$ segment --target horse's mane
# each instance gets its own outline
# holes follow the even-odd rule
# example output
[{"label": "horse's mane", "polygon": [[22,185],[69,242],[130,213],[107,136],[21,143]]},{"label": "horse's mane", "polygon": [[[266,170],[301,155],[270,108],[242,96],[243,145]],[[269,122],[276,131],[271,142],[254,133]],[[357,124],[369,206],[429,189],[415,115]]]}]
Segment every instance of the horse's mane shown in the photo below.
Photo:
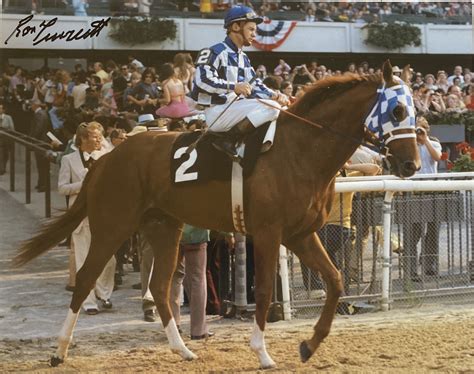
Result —
[{"label": "horse's mane", "polygon": [[374,74],[363,76],[356,74],[347,73],[342,76],[326,78],[315,83],[295,104],[291,106],[291,112],[296,113],[306,113],[311,108],[346,91],[362,82],[368,82],[381,83],[382,79],[381,75],[377,74]]}]

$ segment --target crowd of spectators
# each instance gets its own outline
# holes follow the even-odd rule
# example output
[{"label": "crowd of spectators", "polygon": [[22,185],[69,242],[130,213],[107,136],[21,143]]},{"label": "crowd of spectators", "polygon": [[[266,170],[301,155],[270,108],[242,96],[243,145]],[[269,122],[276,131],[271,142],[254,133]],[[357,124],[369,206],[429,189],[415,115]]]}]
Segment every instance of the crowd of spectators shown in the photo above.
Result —
[{"label": "crowd of spectators", "polygon": [[[157,71],[155,67],[147,67],[133,56],[129,56],[128,61],[118,64],[112,60],[92,63],[87,66],[76,65],[74,71],[44,69],[37,71],[27,71],[19,66],[6,66],[2,74],[2,83],[0,89],[0,99],[7,114],[11,115],[17,130],[26,134],[31,133],[30,125],[33,114],[31,110],[32,104],[38,104],[47,110],[51,124],[51,130],[64,144],[75,133],[75,129],[80,122],[95,120],[102,124],[108,136],[113,129],[120,128],[130,132],[138,120],[138,115],[149,114],[157,118],[152,126],[179,125],[180,120],[165,118],[162,114],[178,112],[177,118],[188,116],[185,108],[189,108],[189,117],[194,111],[193,101],[186,96],[191,87],[194,70],[191,54],[177,53],[172,63],[164,64]],[[418,113],[427,114],[462,113],[473,109],[474,105],[471,100],[472,84],[472,73],[468,67],[455,66],[451,72],[440,70],[432,72],[412,71],[412,85],[414,100]],[[331,76],[338,76],[348,72],[364,75],[380,72],[379,68],[372,67],[366,62],[348,64],[346,70],[333,69],[312,60],[309,64],[291,66],[281,58],[276,66],[260,65],[256,68],[257,75],[271,88],[287,94],[293,102],[303,95],[314,83]],[[394,74],[401,75],[401,69],[394,65]]]},{"label": "crowd of spectators", "polygon": [[332,22],[353,22],[362,23],[368,21],[374,21],[378,20],[379,16],[385,16],[394,14],[411,15],[422,15],[430,17],[438,17],[443,18],[453,16],[470,16],[472,11],[468,3],[434,2],[312,2],[292,2],[265,0],[261,2],[253,2],[254,9],[263,15],[272,11],[298,11],[306,13],[302,19],[309,22],[319,21]]},{"label": "crowd of spectators", "polygon": [[[455,66],[452,72],[438,71],[434,74],[412,71],[412,85],[414,100],[419,114],[426,114],[430,112],[437,114],[454,112],[461,113],[473,109],[471,98],[472,87],[473,83],[471,69],[460,66]],[[269,74],[266,66],[260,65],[256,70],[258,75],[272,88],[279,89],[290,96],[293,101],[300,97],[314,83],[327,77],[343,75],[345,71],[331,69],[314,61],[309,64],[296,65],[293,68],[281,59],[273,70],[273,74]],[[359,64],[353,63],[348,64],[346,72],[356,73],[361,75],[379,73],[381,69],[370,67],[366,61]],[[394,66],[394,74],[400,76],[402,71],[398,66]]]},{"label": "crowd of spectators", "polygon": [[[236,5],[243,5],[251,7],[262,16],[276,12],[287,12],[290,18],[294,20],[295,14],[301,13],[300,20],[310,21],[347,22],[361,22],[377,20],[379,16],[402,15],[415,15],[433,18],[443,18],[461,16],[471,16],[472,12],[471,4],[467,2],[326,2],[304,1],[264,0],[110,0],[108,4],[109,10],[99,9],[108,12],[112,15],[141,15],[145,16],[154,15],[167,10],[177,10],[185,12],[199,12],[204,13],[225,11]],[[67,7],[77,16],[87,16],[89,7],[99,6],[98,4],[87,0],[56,1],[52,2],[47,0],[31,0],[31,13],[42,13],[44,8]],[[101,6],[105,3],[101,2]]]},{"label": "crowd of spectators", "polygon": [[[112,149],[125,141],[127,137],[150,128],[177,131],[193,130],[197,127],[205,126],[200,115],[196,115],[192,101],[186,95],[192,87],[192,78],[195,71],[191,55],[179,52],[172,61],[157,68],[145,65],[132,55],[120,64],[114,61],[94,62],[86,66],[76,65],[73,71],[43,69],[39,71],[27,71],[19,66],[7,65],[2,73],[0,89],[0,116],[3,120],[0,124],[49,143],[58,154],[67,154],[73,138],[82,123],[95,121],[102,128],[105,147]],[[455,65],[452,71],[412,72],[412,86],[415,105],[419,114],[438,113],[461,113],[474,110],[471,94],[473,83],[470,69]],[[326,78],[351,73],[363,75],[381,72],[379,68],[371,67],[367,62],[349,64],[345,70],[336,70],[314,61],[293,66],[281,58],[277,63],[257,66],[256,72],[266,85],[287,95],[292,103],[298,100],[314,83]],[[160,117],[164,113],[176,113],[177,108],[181,114],[175,118]],[[45,187],[40,174],[37,187],[38,192],[43,192]],[[39,171],[46,160],[38,153],[37,162]],[[226,295],[226,291],[212,290],[209,295]],[[48,132],[52,133],[61,141],[62,145],[47,136]],[[155,315],[148,315],[144,306],[145,320],[155,320]],[[399,67],[393,66],[395,76],[403,73]],[[51,153],[49,161],[57,161],[61,158]],[[119,261],[118,269],[123,268],[123,261],[127,261],[126,256]],[[210,300],[208,307],[218,304],[219,300]],[[13,118],[6,123],[4,112]],[[180,110],[187,107],[190,113]]]}]

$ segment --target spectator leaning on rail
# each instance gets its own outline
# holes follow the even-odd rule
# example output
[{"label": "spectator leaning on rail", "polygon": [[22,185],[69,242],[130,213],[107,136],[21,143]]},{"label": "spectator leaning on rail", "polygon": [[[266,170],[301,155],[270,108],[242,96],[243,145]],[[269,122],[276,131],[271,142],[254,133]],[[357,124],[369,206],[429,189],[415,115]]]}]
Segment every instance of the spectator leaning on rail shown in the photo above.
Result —
[{"label": "spectator leaning on rail", "polygon": [[[227,31],[227,36],[224,41],[209,48],[201,50],[196,61],[196,71],[192,96],[197,103],[206,107],[205,112],[210,132],[227,132],[226,136],[218,137],[214,142],[214,146],[232,157],[236,157],[236,143],[241,141],[245,136],[257,127],[269,121],[275,120],[279,113],[278,109],[269,107],[259,102],[256,98],[276,100],[269,103],[273,106],[287,105],[289,99],[284,95],[270,90],[257,78],[253,86],[249,83],[256,75],[249,59],[242,50],[242,46],[250,46],[255,38],[257,25],[263,21],[251,8],[243,6],[236,6],[227,12],[224,26]],[[233,102],[234,98],[239,95],[243,95],[246,99]]]},{"label": "spectator leaning on rail", "polygon": [[[6,165],[8,161],[9,157],[9,153],[13,143],[6,137],[0,137],[0,175],[5,174]],[[5,113],[4,107],[3,103],[0,103],[0,128],[11,130],[15,130],[14,124],[13,120],[11,116]]]},{"label": "spectator leaning on rail", "polygon": [[[354,192],[337,193],[334,196],[331,208],[325,225],[317,232],[319,237],[334,265],[340,270],[346,271],[350,262],[350,258],[353,254],[345,249],[351,237],[351,223],[352,203]],[[354,164],[346,163],[337,175],[347,177],[366,176],[377,175],[382,169],[376,164],[372,163],[366,163]],[[301,262],[303,277],[303,281],[310,294],[310,298],[319,298],[325,296],[321,281]],[[350,274],[345,275],[345,279]]]},{"label": "spectator leaning on rail", "polygon": [[[439,270],[439,263],[438,259],[439,253],[439,221],[426,222],[426,232],[424,235],[424,223],[416,222],[403,226],[403,243],[405,262],[405,271],[412,281],[417,282],[422,281],[417,272],[417,245],[421,237],[423,237],[422,253],[421,260],[425,275],[437,275]],[[421,168],[416,174],[436,174],[438,162],[441,158],[441,146],[438,140],[428,136],[430,127],[427,121],[424,117],[418,117],[416,125],[416,138],[421,160]]]},{"label": "spectator leaning on rail", "polygon": [[[52,130],[50,118],[48,116],[47,112],[43,109],[40,101],[34,101],[31,106],[33,116],[30,129],[29,136],[44,142],[49,142],[50,140],[46,133]],[[35,151],[34,153],[36,161],[38,173],[38,180],[36,188],[38,192],[46,192],[47,184],[47,180],[49,176],[48,170],[49,166],[49,161],[45,153],[40,151]]]}]

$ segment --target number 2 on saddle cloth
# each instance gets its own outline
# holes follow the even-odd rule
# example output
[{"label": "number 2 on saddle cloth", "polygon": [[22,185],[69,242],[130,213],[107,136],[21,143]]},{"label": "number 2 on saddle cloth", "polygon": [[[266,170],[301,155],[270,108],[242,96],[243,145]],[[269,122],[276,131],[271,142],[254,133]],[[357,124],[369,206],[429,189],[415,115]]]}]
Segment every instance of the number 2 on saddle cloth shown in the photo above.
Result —
[{"label": "number 2 on saddle cloth", "polygon": [[[200,130],[188,133],[183,133],[178,137],[173,145],[171,153],[171,163],[170,161],[172,183],[176,185],[187,183],[198,183],[207,182],[213,180],[230,180],[232,173],[232,160],[228,157],[226,157],[212,145],[212,133],[207,133],[198,143],[196,147],[188,154],[186,151],[190,145],[196,141],[201,135]],[[242,163],[244,177],[249,176],[253,170],[261,150],[262,143],[270,123],[268,123],[258,128],[245,139],[245,154]]]}]

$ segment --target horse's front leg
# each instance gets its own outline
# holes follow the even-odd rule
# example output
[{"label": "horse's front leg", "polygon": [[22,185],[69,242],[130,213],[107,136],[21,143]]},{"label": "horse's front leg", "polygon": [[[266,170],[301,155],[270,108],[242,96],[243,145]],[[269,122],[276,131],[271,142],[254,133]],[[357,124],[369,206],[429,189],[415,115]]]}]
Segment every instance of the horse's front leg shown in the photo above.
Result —
[{"label": "horse's front leg", "polygon": [[302,239],[284,244],[298,256],[303,263],[315,273],[320,272],[327,286],[327,296],[323,310],[319,319],[314,328],[315,332],[310,340],[303,341],[300,346],[300,354],[302,362],[306,362],[314,353],[321,343],[329,333],[334,316],[336,311],[338,300],[343,290],[342,279],[340,273],[331,261],[318,236],[314,233]]},{"label": "horse's front leg", "polygon": [[152,247],[154,252],[154,263],[152,276],[149,285],[150,290],[153,296],[156,306],[164,327],[171,351],[178,354],[185,360],[192,360],[198,358],[195,354],[187,348],[179,333],[175,320],[172,315],[170,304],[170,292],[171,280],[177,265],[178,253],[178,246],[182,231],[183,224],[171,217],[165,216],[161,216],[156,219],[150,220],[142,226],[147,240]]},{"label": "horse's front leg", "polygon": [[279,235],[266,233],[264,234],[257,234],[253,236],[254,250],[255,274],[255,292],[256,310],[254,326],[250,342],[250,346],[257,356],[263,369],[276,367],[275,363],[267,352],[264,339],[264,332],[268,309],[271,301],[273,286],[276,270],[276,266],[279,253],[280,239]]}]

